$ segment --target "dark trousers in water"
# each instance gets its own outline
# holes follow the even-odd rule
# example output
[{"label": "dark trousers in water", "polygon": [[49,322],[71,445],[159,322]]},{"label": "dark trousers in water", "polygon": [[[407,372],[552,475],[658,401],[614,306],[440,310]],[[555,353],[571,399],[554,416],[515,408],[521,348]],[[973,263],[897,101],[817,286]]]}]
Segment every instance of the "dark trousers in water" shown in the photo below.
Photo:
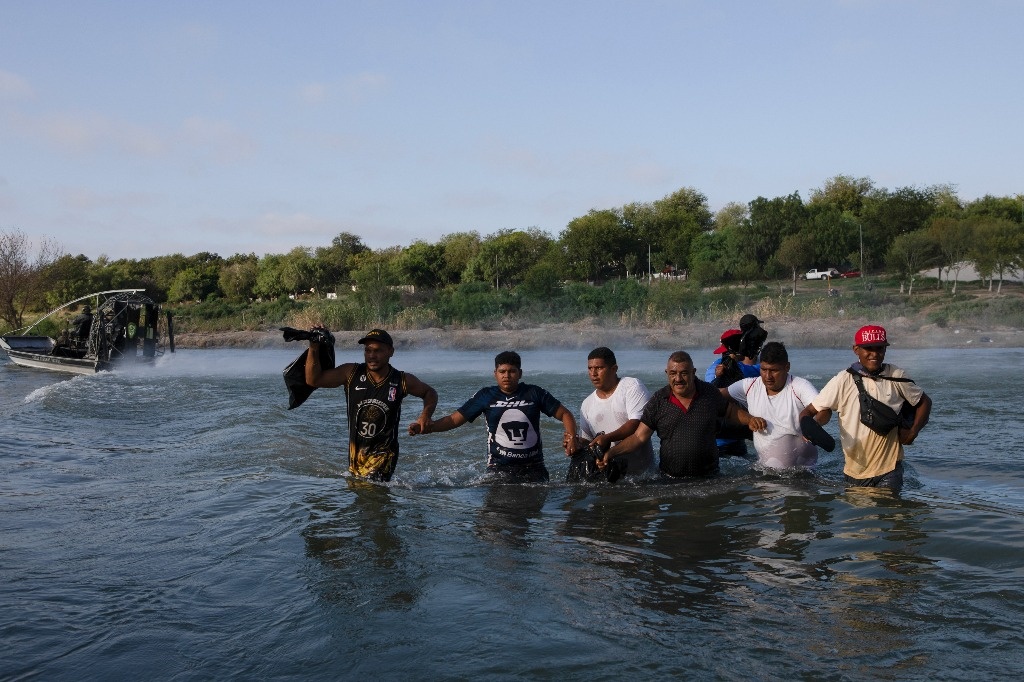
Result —
[{"label": "dark trousers in water", "polygon": [[898,491],[903,486],[903,478],[904,466],[902,461],[899,461],[894,470],[880,476],[864,479],[857,479],[844,474],[844,479],[846,484],[851,487],[865,487],[888,488],[894,491]]},{"label": "dark trousers in water", "polygon": [[723,441],[718,444],[719,457],[748,457],[748,452],[745,440],[732,440],[730,441]]},{"label": "dark trousers in water", "polygon": [[488,465],[487,470],[489,479],[495,483],[541,483],[549,481],[549,473],[543,463],[527,465],[504,464],[500,465]]}]

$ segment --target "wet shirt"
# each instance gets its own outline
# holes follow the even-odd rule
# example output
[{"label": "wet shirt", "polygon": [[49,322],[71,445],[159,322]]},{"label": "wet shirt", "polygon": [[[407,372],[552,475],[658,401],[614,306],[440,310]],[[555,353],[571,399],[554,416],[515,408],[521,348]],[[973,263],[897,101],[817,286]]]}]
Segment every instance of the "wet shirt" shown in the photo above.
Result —
[{"label": "wet shirt", "polygon": [[671,389],[667,385],[656,392],[646,406],[641,421],[658,434],[661,443],[659,469],[670,476],[704,476],[718,472],[718,451],[715,438],[718,417],[726,414],[728,402],[717,389],[705,381],[696,380],[696,394],[690,405],[689,409],[685,411],[670,401]]},{"label": "wet shirt", "polygon": [[[581,406],[579,427],[581,435],[588,440],[592,439],[600,433],[610,433],[615,431],[628,421],[641,418],[645,406],[650,398],[650,393],[642,382],[632,377],[621,377],[611,396],[600,398],[595,390],[583,402]],[[653,467],[654,460],[652,443],[648,440],[636,450],[624,456],[630,473],[641,473]],[[618,441],[610,444],[616,445]]]},{"label": "wet shirt", "polygon": [[796,456],[814,452],[816,457],[816,450],[805,448],[799,417],[800,412],[818,396],[818,390],[806,379],[789,374],[784,388],[770,396],[761,377],[744,379],[731,385],[728,389],[730,396],[752,415],[764,418],[767,423],[765,430],[753,432],[753,441],[759,460],[763,464],[773,461],[772,467],[787,467],[797,465]]},{"label": "wet shirt", "polygon": [[522,465],[543,462],[543,452],[539,426],[541,413],[553,417],[561,406],[560,402],[544,389],[530,384],[520,383],[513,395],[506,395],[496,386],[482,388],[457,411],[471,423],[481,414],[485,414],[488,433],[488,466],[511,464]]},{"label": "wet shirt", "polygon": [[350,471],[357,475],[384,480],[389,480],[394,471],[399,452],[398,435],[402,399],[407,395],[404,373],[390,367],[388,375],[377,384],[368,376],[366,364],[362,363],[355,368],[345,387],[348,405]]}]

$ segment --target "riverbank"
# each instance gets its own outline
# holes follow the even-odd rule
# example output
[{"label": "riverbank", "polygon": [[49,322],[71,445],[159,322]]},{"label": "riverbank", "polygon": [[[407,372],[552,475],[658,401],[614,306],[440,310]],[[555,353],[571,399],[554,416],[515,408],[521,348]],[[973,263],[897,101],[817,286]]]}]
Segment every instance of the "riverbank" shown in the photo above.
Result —
[{"label": "riverbank", "polygon": [[[519,327],[512,326],[489,329],[435,328],[408,330],[390,330],[398,348],[431,348],[462,350],[532,350],[546,348],[575,348],[588,350],[603,345],[614,349],[641,348],[671,350],[717,347],[722,332],[736,323],[722,322],[690,322],[652,327],[603,326],[592,323],[550,324]],[[896,348],[927,348],[1024,347],[1024,330],[1011,327],[925,324],[910,318],[898,318],[881,322],[887,329],[891,344]],[[879,323],[868,319],[847,320],[827,319],[812,320],[766,319],[763,326],[769,333],[768,340],[783,341],[789,348],[845,348],[851,345],[854,332],[861,325]],[[263,331],[235,331],[204,333],[183,333],[176,336],[176,346],[182,348],[283,348],[296,346],[285,342],[277,328]],[[334,331],[338,347],[354,346],[363,335],[362,331]]]}]

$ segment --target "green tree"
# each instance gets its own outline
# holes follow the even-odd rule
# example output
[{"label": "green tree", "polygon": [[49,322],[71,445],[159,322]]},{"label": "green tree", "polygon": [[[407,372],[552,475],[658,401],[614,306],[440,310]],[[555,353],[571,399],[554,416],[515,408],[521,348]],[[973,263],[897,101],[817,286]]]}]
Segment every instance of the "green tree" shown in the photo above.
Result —
[{"label": "green tree", "polygon": [[560,243],[565,252],[571,272],[580,279],[598,281],[620,273],[624,268],[624,259],[627,252],[629,241],[625,230],[616,213],[610,210],[591,210],[587,215],[571,220],[560,236]]},{"label": "green tree", "polygon": [[999,218],[1019,223],[1024,223],[1024,194],[1016,197],[998,197],[991,195],[987,195],[968,203],[964,208],[964,217],[991,218],[995,219]]},{"label": "green tree", "polygon": [[446,285],[459,284],[469,264],[479,253],[482,243],[480,235],[476,232],[458,232],[442,236],[439,244],[443,249],[443,262],[439,272],[442,283]]},{"label": "green tree", "polygon": [[206,280],[205,273],[199,268],[189,266],[177,273],[168,293],[169,300],[173,302],[194,301],[203,301],[204,293],[206,286]]},{"label": "green tree", "polygon": [[933,201],[935,209],[933,213],[933,217],[941,217],[957,219],[963,218],[964,204],[957,195],[953,185],[945,184],[943,185],[937,185],[933,187]]},{"label": "green tree", "polygon": [[933,240],[937,244],[939,256],[938,269],[940,282],[943,269],[945,269],[948,281],[950,271],[955,272],[951,292],[956,295],[959,272],[966,263],[968,259],[973,239],[974,229],[970,221],[947,217],[941,217],[933,220],[928,228]]},{"label": "green tree", "polygon": [[[105,288],[115,289],[139,288],[146,289],[157,287],[151,271],[143,262],[132,259],[120,259],[106,263],[103,267],[105,277],[110,284]],[[100,263],[98,259],[97,266]]]},{"label": "green tree", "polygon": [[715,224],[704,194],[695,189],[684,187],[654,202],[655,228],[660,234],[662,250],[666,258],[680,269],[688,269],[692,267],[691,256],[693,242],[698,236],[711,230]]},{"label": "green tree", "polygon": [[[804,246],[812,260],[806,265],[815,266],[830,267],[856,263],[859,268],[859,226],[855,218],[848,212],[841,212],[834,206],[820,206],[811,208],[806,230],[800,233],[804,239]],[[858,258],[853,258],[854,254],[858,254]]]},{"label": "green tree", "polygon": [[938,257],[938,246],[932,236],[925,230],[920,230],[898,236],[891,244],[886,257],[887,267],[909,281],[908,296],[912,294],[913,284],[918,273],[923,269],[930,267],[935,264]]},{"label": "green tree", "polygon": [[891,192],[885,189],[875,190],[865,198],[860,217],[863,227],[866,268],[874,265],[885,256],[894,240],[901,235],[908,234],[926,227],[935,210],[935,188],[920,189],[913,187],[904,187]]},{"label": "green tree", "polygon": [[296,295],[307,292],[315,288],[315,266],[312,248],[299,246],[294,248],[282,258],[280,266],[280,281],[288,292]]},{"label": "green tree", "polygon": [[279,254],[267,254],[259,260],[254,292],[259,298],[275,299],[288,293],[288,289],[284,284],[282,278],[282,269],[284,256]]},{"label": "green tree", "polygon": [[347,232],[342,232],[332,239],[331,245],[327,247],[318,247],[312,252],[313,260],[311,274],[312,287],[319,292],[337,291],[342,288],[348,288],[352,281],[351,273],[353,258],[369,250],[358,235]]},{"label": "green tree", "polygon": [[748,205],[737,202],[729,202],[720,209],[714,216],[714,230],[734,228],[739,229],[746,224],[749,219],[750,214]]},{"label": "green tree", "polygon": [[555,264],[549,260],[543,260],[528,269],[520,286],[521,293],[528,299],[537,301],[544,300],[549,300],[558,294],[561,287],[562,270]]},{"label": "green tree", "polygon": [[444,284],[444,246],[440,244],[431,244],[421,240],[417,240],[403,250],[399,265],[404,281],[420,288],[436,289]]},{"label": "green tree", "polygon": [[760,197],[749,203],[750,216],[744,229],[736,234],[741,237],[734,246],[739,263],[765,264],[775,253],[786,236],[800,232],[807,225],[808,213],[797,191],[790,195],[771,199]]},{"label": "green tree", "polygon": [[529,267],[545,256],[552,242],[550,236],[535,227],[525,231],[519,230],[502,230],[484,240],[477,255],[467,265],[467,272],[471,280],[490,282],[495,288],[512,288],[520,283]]},{"label": "green tree", "polygon": [[139,264],[148,273],[153,285],[154,291],[146,292],[158,299],[166,299],[177,275],[191,264],[202,265],[202,263],[193,263],[180,252],[166,256],[155,257]]},{"label": "green tree", "polygon": [[219,288],[228,299],[239,301],[249,300],[255,298],[256,283],[259,271],[259,259],[253,254],[237,254],[227,260],[220,270],[218,280]]},{"label": "green tree", "polygon": [[207,300],[212,297],[218,296],[222,293],[219,288],[219,277],[221,268],[225,260],[215,253],[201,252],[186,258],[186,268],[191,268],[198,274],[200,283],[199,300]]},{"label": "green tree", "polygon": [[371,323],[379,325],[384,324],[390,316],[397,312],[402,295],[398,287],[402,284],[400,266],[401,248],[396,246],[374,251],[366,251],[356,255],[353,260],[355,267],[353,274],[356,284],[356,301],[366,312]]},{"label": "green tree", "polygon": [[837,175],[827,180],[822,188],[815,189],[810,192],[808,207],[820,208],[831,207],[841,213],[846,212],[856,215],[860,213],[865,199],[874,191],[874,183],[869,177],[856,178],[846,175]]},{"label": "green tree", "polygon": [[636,202],[625,205],[618,214],[626,239],[623,247],[625,252],[623,263],[628,273],[653,272],[655,263],[661,263],[665,261],[664,244],[653,204]]},{"label": "green tree", "polygon": [[783,238],[774,258],[783,266],[790,269],[792,276],[792,295],[796,296],[796,282],[798,272],[810,266],[809,258],[813,258],[807,249],[805,238],[797,234],[792,234]]},{"label": "green tree", "polygon": [[73,256],[66,254],[60,256],[50,264],[48,273],[44,279],[50,283],[46,298],[47,306],[53,308],[95,291],[91,277],[92,267],[92,262],[84,255]]},{"label": "green tree", "polygon": [[728,258],[726,254],[726,246],[728,235],[740,228],[725,228],[702,234],[695,238],[691,248],[691,265],[689,269],[690,277],[705,286],[717,284],[726,279]]},{"label": "green tree", "polygon": [[341,232],[332,239],[331,247],[336,249],[347,256],[355,256],[370,250],[363,242],[359,236],[349,232]]},{"label": "green tree", "polygon": [[989,279],[990,292],[993,279],[998,275],[999,282],[996,294],[1001,293],[1004,277],[1019,270],[1022,265],[1022,250],[1024,250],[1024,229],[1022,225],[1003,218],[981,220],[975,225],[972,253],[973,260],[980,275]]}]

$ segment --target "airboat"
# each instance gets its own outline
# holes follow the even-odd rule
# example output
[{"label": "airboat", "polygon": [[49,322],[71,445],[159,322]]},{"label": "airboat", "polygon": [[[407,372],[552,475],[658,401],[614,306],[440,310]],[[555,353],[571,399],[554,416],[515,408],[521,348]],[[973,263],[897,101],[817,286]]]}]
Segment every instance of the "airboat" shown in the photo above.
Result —
[{"label": "airboat", "polygon": [[[25,367],[80,374],[90,374],[138,364],[150,364],[163,355],[165,349],[160,330],[161,313],[166,314],[167,350],[174,353],[173,318],[170,311],[163,312],[161,307],[145,294],[145,289],[121,289],[92,293],[68,302],[48,313],[18,334],[0,335],[0,346],[14,364]],[[80,314],[70,320],[57,339],[48,336],[30,335],[31,331],[46,319],[67,308],[83,301],[87,302]]]}]

